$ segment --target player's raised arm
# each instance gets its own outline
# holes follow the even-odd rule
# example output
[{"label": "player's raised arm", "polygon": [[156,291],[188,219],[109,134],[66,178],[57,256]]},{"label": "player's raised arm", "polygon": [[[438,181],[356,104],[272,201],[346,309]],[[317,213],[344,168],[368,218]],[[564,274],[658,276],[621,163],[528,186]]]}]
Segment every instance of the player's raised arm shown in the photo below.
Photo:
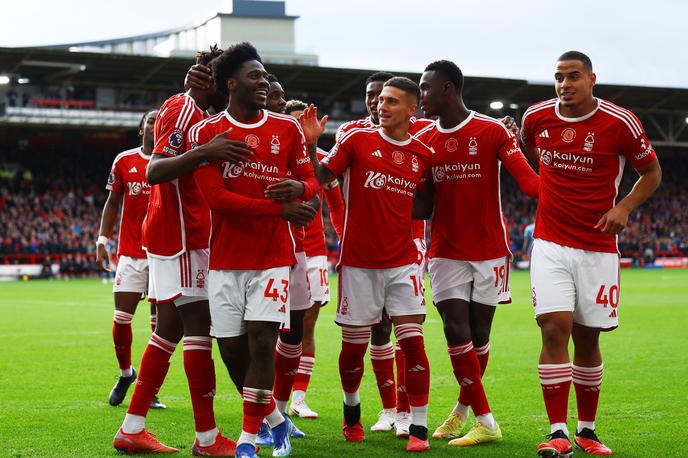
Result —
[{"label": "player's raised arm", "polygon": [[321,165],[317,157],[317,145],[318,139],[324,131],[328,116],[324,115],[319,121],[317,117],[317,107],[311,105],[304,110],[299,119],[308,147],[308,151],[314,170],[316,178],[321,185],[331,182],[337,178],[330,170]]}]

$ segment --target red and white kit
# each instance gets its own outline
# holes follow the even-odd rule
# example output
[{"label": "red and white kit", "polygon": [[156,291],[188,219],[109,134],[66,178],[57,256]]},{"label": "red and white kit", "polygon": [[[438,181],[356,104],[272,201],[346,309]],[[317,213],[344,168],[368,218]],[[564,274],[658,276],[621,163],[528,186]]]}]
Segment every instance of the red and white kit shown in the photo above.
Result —
[{"label": "red and white kit", "polygon": [[282,204],[264,198],[266,187],[287,177],[288,172],[306,185],[302,200],[312,199],[318,189],[300,126],[293,117],[264,111],[252,123],[243,123],[234,119],[225,111],[203,121],[192,128],[189,134],[189,141],[194,146],[206,143],[216,135],[232,128],[230,137],[245,142],[254,154],[249,163],[237,164],[215,161],[196,170],[195,177],[212,211],[212,235],[210,241],[210,261],[209,294],[212,327],[211,334],[217,337],[232,337],[246,333],[246,321],[263,321],[284,322],[289,312],[289,277],[291,267],[296,264],[294,238],[287,221],[281,218]]},{"label": "red and white kit", "polygon": [[[371,117],[369,116],[363,118],[347,122],[339,126],[334,137],[338,140],[347,132],[355,128],[376,128],[379,126],[373,122]],[[411,135],[415,135],[424,128],[433,123],[432,119],[418,118],[412,116],[409,121],[409,128],[408,133]]]},{"label": "red and white kit", "polygon": [[351,130],[342,136],[322,164],[336,176],[344,175],[343,191],[345,204],[345,218],[338,266],[340,270],[339,282],[340,292],[336,322],[343,325],[371,325],[380,321],[383,308],[391,316],[426,314],[422,288],[422,270],[418,262],[418,251],[413,239],[411,213],[415,192],[423,183],[429,164],[431,152],[424,144],[412,137],[402,142],[387,137],[380,128],[362,128]]},{"label": "red and white kit", "polygon": [[576,322],[590,327],[611,328],[618,326],[619,283],[617,237],[593,228],[601,217],[614,206],[626,159],[636,169],[647,165],[656,159],[656,155],[640,122],[632,112],[601,99],[597,99],[597,107],[590,113],[580,118],[568,118],[561,115],[557,98],[533,105],[525,112],[522,123],[522,139],[527,146],[539,148],[541,189],[536,218],[531,266],[531,283],[535,315],[557,311],[572,311]]},{"label": "red and white kit", "polygon": [[[174,301],[177,306],[207,298],[208,237],[210,228],[209,212],[191,173],[170,181],[152,186],[147,212],[143,225],[143,245],[147,252],[150,268],[149,297],[160,303]],[[155,146],[153,152],[169,158],[187,152],[186,136],[190,127],[204,118],[204,114],[189,95],[183,93],[170,97],[160,108],[155,125]]]},{"label": "red and white kit", "polygon": [[437,121],[420,131],[416,136],[433,150],[431,177],[435,190],[435,209],[432,220],[429,270],[435,304],[450,299],[460,299],[488,305],[510,302],[509,277],[510,254],[508,233],[501,206],[500,183],[500,171],[502,163],[511,171],[516,164],[528,168],[527,162],[514,136],[500,121],[472,111],[465,120],[453,128],[443,129]]},{"label": "red and white kit", "polygon": [[142,247],[141,234],[141,226],[147,210],[150,192],[150,187],[146,179],[146,168],[148,164],[149,158],[143,154],[141,146],[123,152],[116,156],[107,182],[106,189],[123,195],[118,240],[118,259],[113,292],[131,292],[144,293],[148,290],[149,270],[145,252]]}]

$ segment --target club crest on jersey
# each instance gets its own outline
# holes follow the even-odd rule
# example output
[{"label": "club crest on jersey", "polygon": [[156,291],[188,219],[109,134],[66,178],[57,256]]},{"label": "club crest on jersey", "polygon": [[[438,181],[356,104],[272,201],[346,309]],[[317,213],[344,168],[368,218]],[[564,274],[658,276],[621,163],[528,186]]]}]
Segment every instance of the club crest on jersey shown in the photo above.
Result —
[{"label": "club crest on jersey", "polygon": [[477,155],[478,151],[478,145],[476,137],[470,137],[470,138],[468,146],[468,154],[471,155]]},{"label": "club crest on jersey", "polygon": [[393,151],[392,156],[393,161],[398,165],[404,164],[403,163],[405,159],[405,156],[403,152],[396,150],[397,151]]},{"label": "club crest on jersey", "polygon": [[550,151],[544,150],[541,156],[541,161],[546,165],[550,165],[552,161],[552,154]]},{"label": "club crest on jersey", "polygon": [[570,143],[575,139],[576,135],[576,131],[572,128],[567,128],[562,131],[561,136],[562,140],[567,143]]},{"label": "club crest on jersey", "polygon": [[417,159],[415,155],[413,156],[412,157],[412,171],[414,172],[418,172],[419,170],[419,164]]},{"label": "club crest on jersey", "polygon": [[259,137],[253,134],[250,134],[245,137],[245,142],[247,146],[254,149],[258,147],[260,143]]},{"label": "club crest on jersey", "polygon": [[585,139],[584,144],[584,150],[589,152],[592,151],[594,144],[595,137],[594,136],[594,132],[588,132],[588,134]]},{"label": "club crest on jersey", "polygon": [[183,137],[184,139],[183,133],[180,129],[176,129],[170,136],[169,139],[169,143],[172,147],[177,148],[181,146],[183,142]]},{"label": "club crest on jersey", "polygon": [[280,153],[280,143],[278,135],[274,134],[273,136],[272,134],[271,145],[271,153],[276,155]]},{"label": "club crest on jersey", "polygon": [[455,152],[458,148],[458,141],[457,139],[452,137],[452,138],[447,139],[445,142],[445,150],[448,152]]}]

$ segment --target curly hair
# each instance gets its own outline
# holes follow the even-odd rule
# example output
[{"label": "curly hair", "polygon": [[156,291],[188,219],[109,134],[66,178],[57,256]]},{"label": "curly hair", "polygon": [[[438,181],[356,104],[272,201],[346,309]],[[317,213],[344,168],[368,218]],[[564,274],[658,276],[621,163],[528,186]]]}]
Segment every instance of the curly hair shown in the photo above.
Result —
[{"label": "curly hair", "polygon": [[288,101],[287,101],[285,110],[286,114],[290,114],[295,111],[302,111],[306,109],[308,105],[304,102],[300,100],[290,100]]},{"label": "curly hair", "polygon": [[457,91],[461,92],[464,82],[464,78],[461,70],[454,62],[447,60],[438,60],[427,65],[424,71],[434,71],[441,74],[456,87]]},{"label": "curly hair", "polygon": [[209,67],[210,62],[221,55],[224,51],[218,47],[216,43],[215,45],[210,46],[209,51],[199,51],[196,56],[198,63]]},{"label": "curly hair", "polygon": [[254,60],[263,63],[255,47],[250,42],[242,42],[233,45],[226,49],[218,58],[213,61],[213,77],[217,91],[228,96],[227,80],[233,77],[243,63]]}]

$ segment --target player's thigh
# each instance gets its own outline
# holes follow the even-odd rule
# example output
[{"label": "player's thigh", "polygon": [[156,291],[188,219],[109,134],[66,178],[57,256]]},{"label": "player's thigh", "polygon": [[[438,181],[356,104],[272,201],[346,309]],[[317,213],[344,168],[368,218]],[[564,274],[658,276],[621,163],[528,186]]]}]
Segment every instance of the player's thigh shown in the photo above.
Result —
[{"label": "player's thigh", "polygon": [[339,273],[339,290],[338,305],[335,323],[345,326],[369,326],[381,321],[384,305],[384,284],[378,269],[370,269],[342,266]]},{"label": "player's thigh", "polygon": [[574,312],[576,305],[576,286],[570,262],[571,248],[562,246],[557,244],[539,239],[534,239],[530,272],[532,297],[535,317],[539,319],[543,315],[556,312]]},{"label": "player's thigh", "polygon": [[388,269],[382,269],[380,274],[384,276],[384,308],[394,323],[399,324],[398,317],[411,316],[421,317],[421,323],[426,313],[426,307],[424,294],[423,275],[423,268],[416,263]]},{"label": "player's thigh", "polygon": [[232,344],[236,344],[239,339],[231,339],[246,334],[246,324],[244,320],[244,314],[246,302],[246,289],[247,277],[253,271],[231,270],[210,270],[208,276],[208,289],[209,309],[211,320],[210,334],[219,340],[227,338],[225,346],[228,352]]},{"label": "player's thigh", "polygon": [[155,334],[165,339],[175,343],[180,341],[183,335],[183,323],[176,306],[173,302],[168,302],[164,303],[156,303],[156,311],[157,317]]},{"label": "player's thigh", "polygon": [[[196,298],[200,300],[186,302],[185,300],[180,306],[176,300],[175,303],[178,307],[179,313],[184,326],[184,334],[187,336],[209,336],[210,332],[211,318],[209,308],[209,301],[206,299]],[[183,299],[188,300],[189,298],[184,296]]]},{"label": "player's thigh", "polygon": [[118,261],[113,288],[113,293],[138,293],[139,297],[148,291],[149,272],[148,261],[144,258],[134,258],[127,256],[120,256]]},{"label": "player's thigh", "polygon": [[470,301],[473,280],[472,269],[469,262],[442,258],[431,258],[428,263],[428,270],[432,289],[433,301],[436,304],[451,299],[460,299],[466,301]]},{"label": "player's thigh", "polygon": [[324,306],[329,302],[330,298],[329,273],[327,257],[325,256],[316,256],[312,257],[307,257],[308,276],[312,302],[317,303],[313,306]]},{"label": "player's thigh", "polygon": [[142,298],[142,294],[137,292],[115,292],[114,294],[115,310],[125,312],[130,314],[134,314],[136,310],[137,306],[139,302]]},{"label": "player's thigh", "polygon": [[506,303],[511,302],[511,297],[509,285],[510,263],[510,258],[507,256],[499,258],[481,261],[471,261],[470,264],[472,269],[473,281],[473,285],[471,295],[471,301],[482,304],[495,305],[499,303]]},{"label": "player's thigh", "polygon": [[243,319],[247,322],[268,322],[281,324],[288,323],[290,307],[290,266],[283,266],[259,271],[248,271],[252,273],[247,277],[246,286],[246,304]]},{"label": "player's thigh", "polygon": [[471,336],[475,346],[478,347],[485,345],[489,341],[489,337],[494,316],[497,307],[493,305],[482,304],[475,302],[470,302],[470,316]]},{"label": "player's thigh", "polygon": [[290,270],[289,298],[290,310],[295,311],[302,311],[310,308],[312,305],[309,276],[308,275],[307,259],[304,252],[295,253],[297,262]]},{"label": "player's thigh", "polygon": [[577,302],[573,317],[574,322],[587,327],[608,330],[618,327],[618,319],[620,295],[619,266],[619,258],[617,253],[606,253],[577,250],[575,260],[574,273],[576,285],[576,296]]}]

